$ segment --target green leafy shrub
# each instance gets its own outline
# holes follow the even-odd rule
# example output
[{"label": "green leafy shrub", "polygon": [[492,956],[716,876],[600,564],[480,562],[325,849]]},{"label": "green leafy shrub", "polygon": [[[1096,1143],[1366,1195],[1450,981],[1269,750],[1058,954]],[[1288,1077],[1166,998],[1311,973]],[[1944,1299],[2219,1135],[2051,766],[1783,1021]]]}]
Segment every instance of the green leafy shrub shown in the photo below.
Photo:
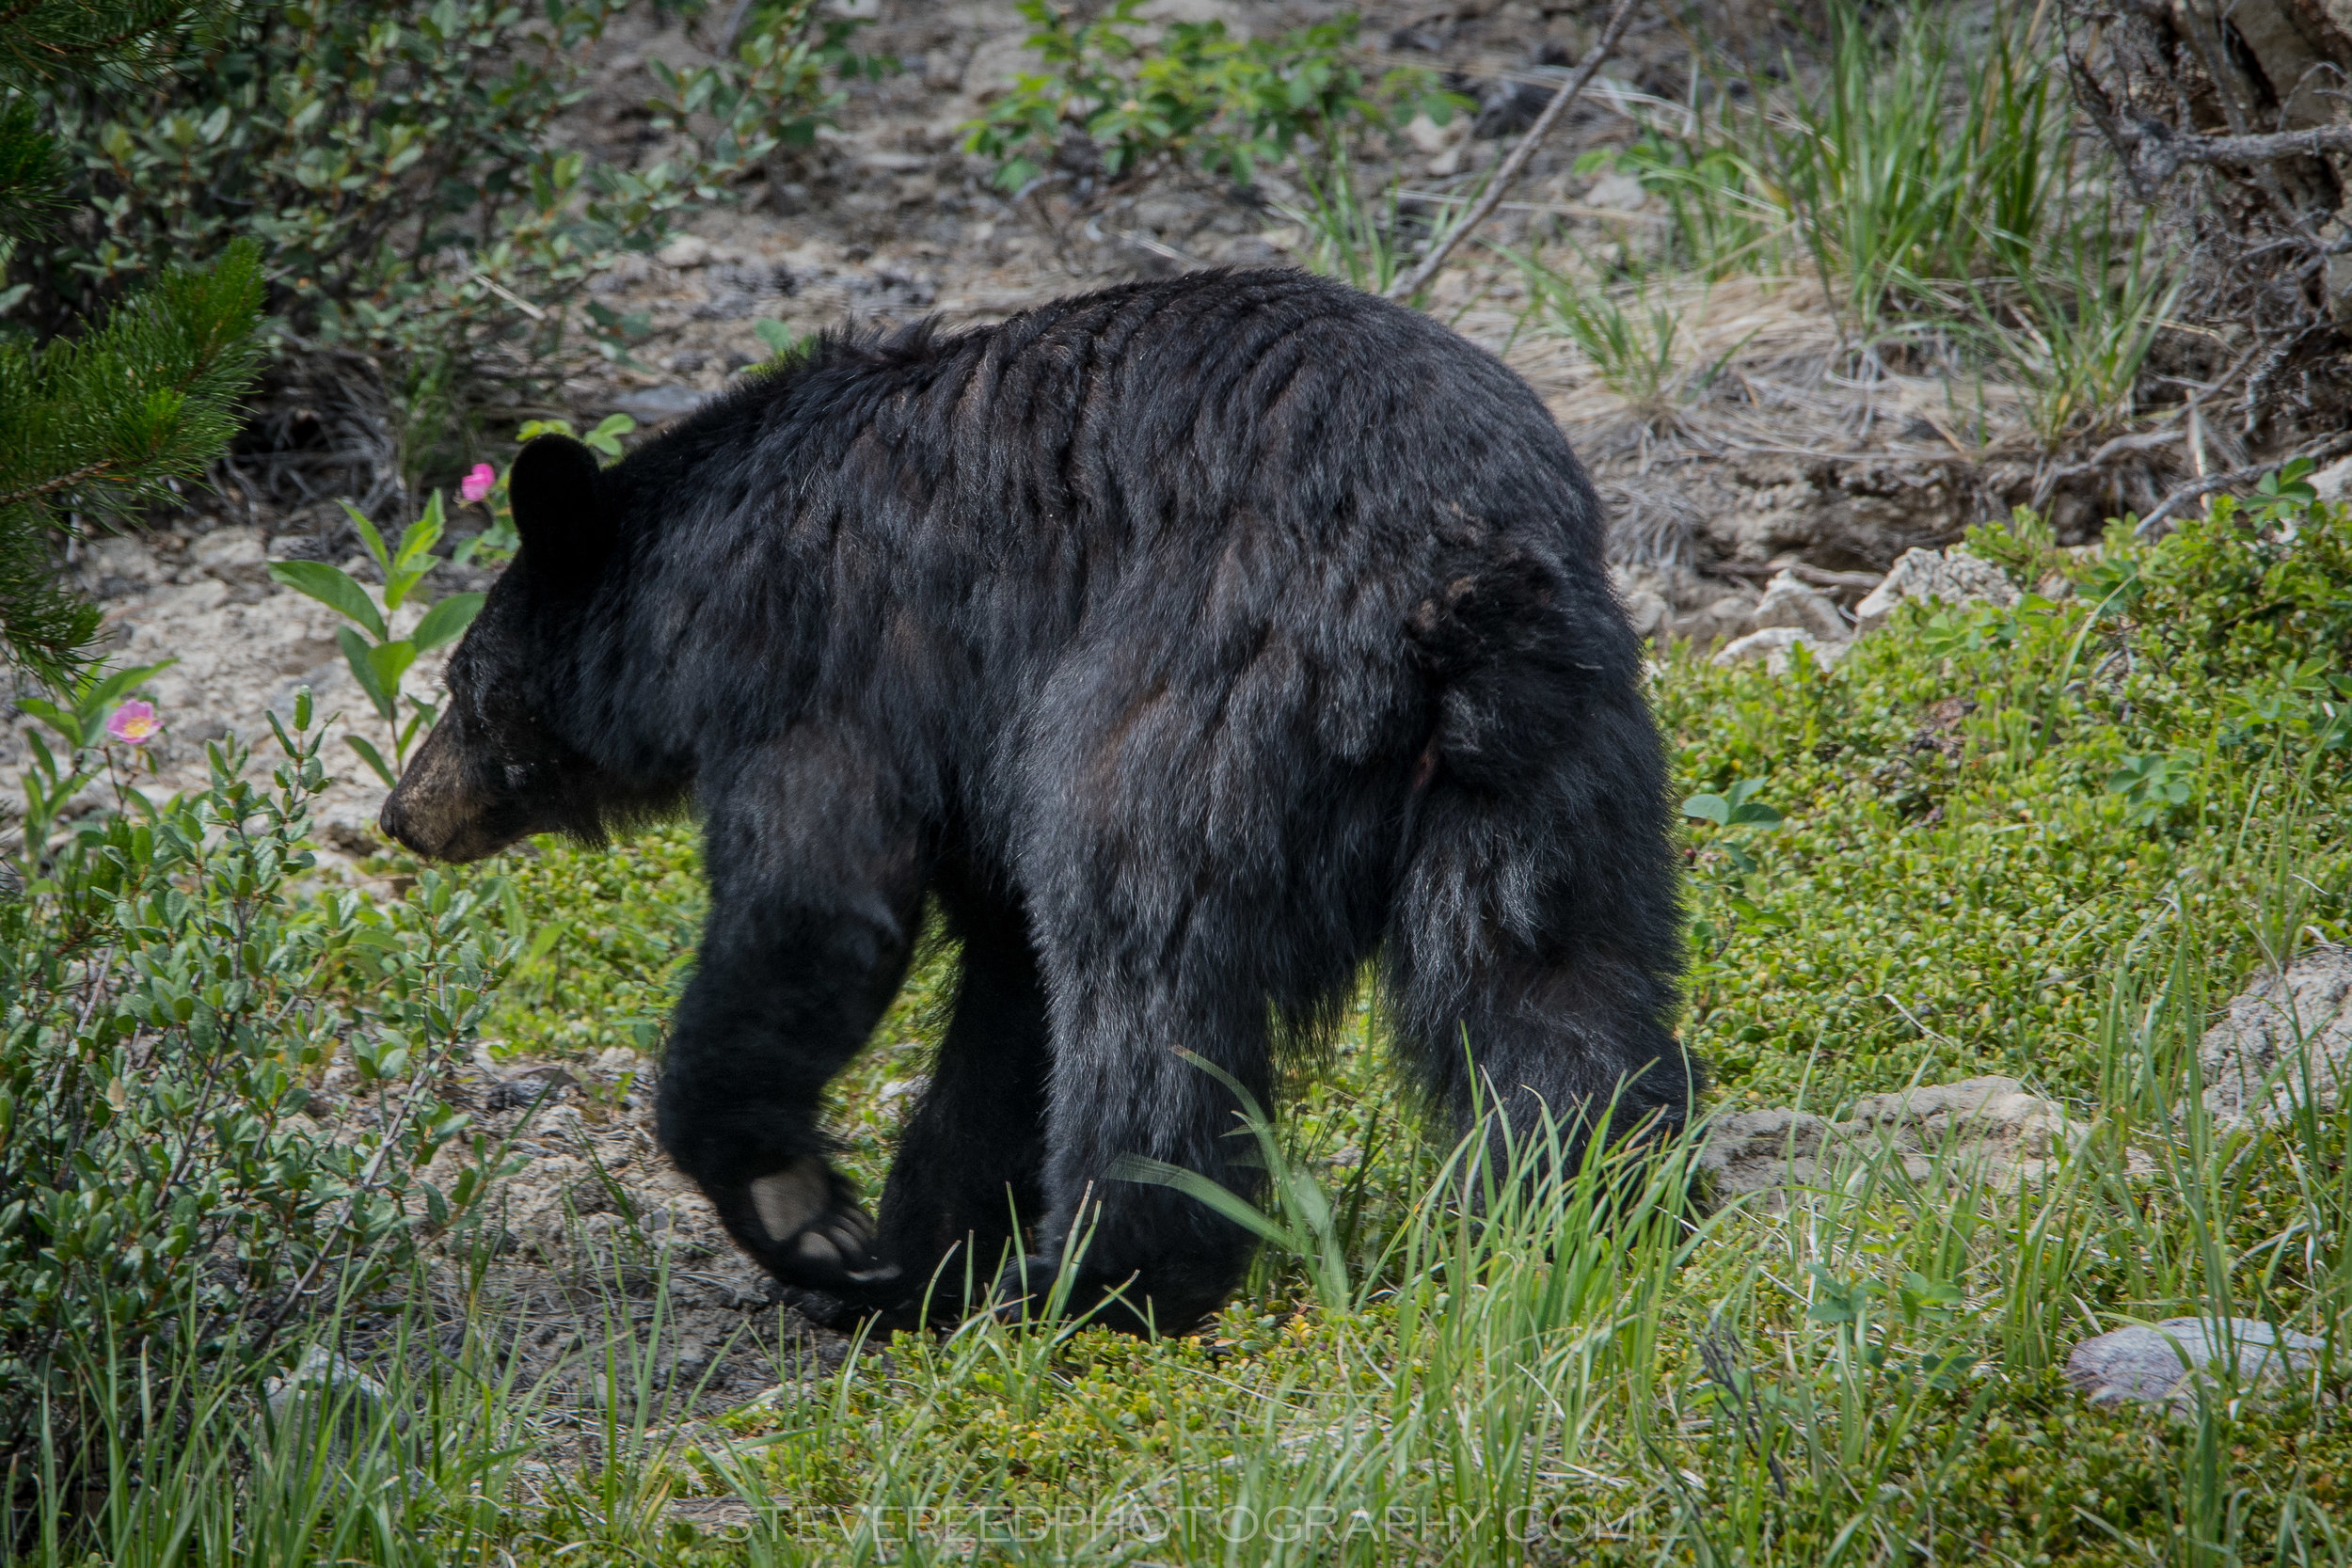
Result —
[{"label": "green leafy shrub", "polygon": [[[281,344],[358,349],[389,366],[413,416],[461,396],[469,373],[518,372],[565,351],[578,291],[618,254],[658,247],[681,211],[726,199],[727,186],[782,141],[808,139],[831,104],[820,78],[850,62],[846,50],[803,37],[814,0],[766,10],[732,58],[660,77],[655,117],[682,145],[642,168],[597,161],[564,145],[559,119],[585,96],[592,46],[632,0],[563,0],[527,8],[498,0],[398,0],[364,8],[255,0],[233,8],[197,63],[159,93],[119,94],[97,87],[56,95],[48,113],[89,218],[38,257],[18,257],[38,322],[48,327],[176,261],[219,256],[237,236],[257,241],[266,260],[271,322]],[[632,323],[591,301],[587,336],[604,355],[624,358]]]},{"label": "green leafy shrub", "polygon": [[2142,565],[2130,598],[2129,616],[2170,657],[2193,661],[2208,679],[2229,681],[2281,672],[2313,659],[2337,673],[2352,670],[2352,509],[2317,503],[2302,476],[2310,470],[2307,459],[2265,481],[2269,492],[2243,503],[2228,496],[2215,498],[2205,517],[2185,521]]},{"label": "green leafy shrub", "polygon": [[[300,899],[294,887],[313,863],[304,842],[310,800],[326,781],[304,692],[291,732],[271,720],[283,753],[270,789],[247,782],[243,749],[215,744],[206,792],[107,816],[84,828],[20,897],[0,911],[0,1471],[20,1474],[42,1426],[72,1431],[86,1368],[155,1355],[247,1364],[267,1354],[276,1331],[339,1290],[365,1290],[404,1262],[418,1227],[445,1227],[468,1207],[497,1163],[485,1148],[446,1193],[418,1174],[467,1120],[436,1097],[435,1083],[470,1046],[514,949],[495,921],[496,888],[464,891],[429,875],[407,902],[380,907],[351,892]],[[321,1074],[340,1053],[358,1073],[354,1115],[332,1115],[314,1094]]]},{"label": "green leafy shrub", "polygon": [[1182,161],[1247,184],[1259,166],[1287,158],[1302,141],[1329,152],[1358,130],[1389,127],[1420,112],[1446,124],[1461,100],[1438,90],[1429,71],[1395,69],[1371,84],[1346,55],[1359,26],[1354,14],[1269,39],[1243,40],[1230,37],[1221,22],[1171,24],[1154,45],[1138,40],[1140,0],[1120,0],[1079,27],[1046,0],[1023,0],[1017,9],[1035,26],[1026,42],[1052,70],[1022,75],[1014,88],[968,127],[966,149],[998,161],[997,182],[1006,190],[1022,191],[1042,176],[1067,136],[1083,135],[1112,180],[1136,172],[1156,160]]}]

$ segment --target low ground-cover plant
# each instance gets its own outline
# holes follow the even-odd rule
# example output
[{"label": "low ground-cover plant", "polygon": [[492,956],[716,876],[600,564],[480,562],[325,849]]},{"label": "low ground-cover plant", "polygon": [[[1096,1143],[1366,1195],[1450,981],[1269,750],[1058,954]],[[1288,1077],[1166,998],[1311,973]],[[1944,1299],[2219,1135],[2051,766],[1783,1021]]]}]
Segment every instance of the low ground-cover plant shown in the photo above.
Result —
[{"label": "low ground-cover plant", "polygon": [[[215,742],[208,790],[154,803],[123,785],[139,808],[85,822],[0,910],[0,1466],[11,1490],[30,1484],[44,1441],[56,1474],[43,1486],[77,1488],[108,1461],[79,1444],[119,1391],[105,1382],[151,1367],[207,1368],[230,1383],[270,1357],[276,1337],[344,1291],[366,1291],[402,1264],[416,1227],[446,1227],[480,1194],[481,1169],[442,1192],[418,1172],[466,1123],[433,1092],[440,1073],[471,1045],[512,948],[482,894],[434,879],[406,902],[382,907],[351,893],[302,897],[310,804],[326,778],[306,691],[285,728],[271,719],[282,756],[267,788],[251,782],[242,746]],[[315,1096],[321,1073],[339,1057],[357,1070],[356,1101],[331,1112]],[[122,767],[96,736],[60,734],[78,772]],[[126,722],[116,727],[135,744],[150,732]],[[167,1427],[184,1412],[150,1410]]]}]

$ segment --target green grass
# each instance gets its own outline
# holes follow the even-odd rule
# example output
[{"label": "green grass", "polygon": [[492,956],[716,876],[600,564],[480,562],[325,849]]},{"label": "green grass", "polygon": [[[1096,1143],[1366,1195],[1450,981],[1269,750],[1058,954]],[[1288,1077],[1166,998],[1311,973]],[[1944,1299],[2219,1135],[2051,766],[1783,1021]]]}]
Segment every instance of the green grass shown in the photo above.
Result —
[{"label": "green grass", "polygon": [[[1347,1300],[1300,1258],[1270,1249],[1210,1333],[1154,1344],[981,1325],[920,1338],[709,1424],[681,1424],[628,1333],[582,1353],[612,1361],[596,1462],[535,1470],[553,1426],[537,1395],[500,1373],[493,1322],[421,1370],[381,1356],[389,1409],[343,1446],[260,1442],[246,1394],[189,1375],[195,1410],[84,1501],[94,1534],[34,1546],[33,1560],[144,1562],[1392,1562],[2352,1564],[2352,1439],[2344,1350],[2305,1385],[2257,1398],[2223,1390],[2181,1419],[2086,1406],[2058,1374],[2073,1341],[2122,1321],[2200,1313],[2256,1317],[2342,1342],[2352,1323],[2352,1112],[2311,1115],[2254,1135],[2208,1125],[2195,1110],[2195,1046],[2211,1012],[2267,951],[2347,936],[2352,879],[2343,651],[2352,637],[2352,514],[2251,516],[2223,510],[2155,550],[2065,559],[2028,525],[1978,541],[2030,582],[2062,567],[2072,592],[2009,610],[1907,610],[1827,674],[1663,661],[1654,693],[1688,791],[1756,782],[1780,824],[1690,828],[1696,960],[1684,1035],[1716,1063],[1723,1102],[1840,1108],[1860,1094],[1997,1069],[2068,1102],[2090,1133],[2052,1177],[2014,1193],[1863,1161],[1772,1210],[1688,1211],[1675,1172],[1591,1173],[1472,1223],[1448,1148],[1421,1134],[1388,1087],[1376,1013],[1355,1012],[1327,1069],[1288,1084],[1278,1163],[1326,1195]],[[518,975],[491,1027],[515,1047],[599,1049],[669,1005],[700,903],[690,834],[667,829],[601,856],[547,844],[504,866],[525,923],[566,932]],[[871,1189],[887,1157],[881,1085],[920,1069],[955,958],[937,946],[834,1099],[852,1172]],[[667,1511],[687,1496],[745,1498],[748,1528],[703,1532]],[[124,1365],[121,1409],[170,1404],[167,1372]],[[1593,1210],[1629,1180],[1639,1215],[1605,1228]]]}]

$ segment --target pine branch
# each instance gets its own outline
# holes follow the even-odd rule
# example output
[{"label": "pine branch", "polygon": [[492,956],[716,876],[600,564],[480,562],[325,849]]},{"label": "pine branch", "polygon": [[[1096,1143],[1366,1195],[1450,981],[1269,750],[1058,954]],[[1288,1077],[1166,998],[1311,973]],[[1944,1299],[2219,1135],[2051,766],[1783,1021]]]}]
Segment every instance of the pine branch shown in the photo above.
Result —
[{"label": "pine branch", "polygon": [[150,76],[177,55],[183,42],[232,10],[231,0],[0,0],[0,83],[45,84],[72,79]]},{"label": "pine branch", "polygon": [[171,498],[170,481],[199,472],[237,429],[239,400],[250,383],[258,358],[257,328],[262,292],[258,248],[241,240],[208,272],[174,272],[125,303],[83,338],[39,346],[0,344],[0,642],[9,657],[48,680],[71,672],[97,621],[57,585],[47,541],[65,511],[119,512]]}]

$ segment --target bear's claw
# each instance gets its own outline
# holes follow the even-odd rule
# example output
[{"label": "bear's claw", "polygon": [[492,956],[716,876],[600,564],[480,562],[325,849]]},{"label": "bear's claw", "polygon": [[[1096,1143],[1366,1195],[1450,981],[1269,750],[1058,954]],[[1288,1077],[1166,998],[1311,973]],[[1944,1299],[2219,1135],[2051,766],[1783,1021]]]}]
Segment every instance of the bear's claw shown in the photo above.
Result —
[{"label": "bear's claw", "polygon": [[875,1290],[898,1279],[902,1270],[877,1254],[875,1222],[856,1201],[853,1189],[818,1155],[807,1155],[787,1167],[750,1182],[745,1194],[763,1237],[755,1250],[764,1265],[782,1283],[854,1300],[869,1299]]}]

